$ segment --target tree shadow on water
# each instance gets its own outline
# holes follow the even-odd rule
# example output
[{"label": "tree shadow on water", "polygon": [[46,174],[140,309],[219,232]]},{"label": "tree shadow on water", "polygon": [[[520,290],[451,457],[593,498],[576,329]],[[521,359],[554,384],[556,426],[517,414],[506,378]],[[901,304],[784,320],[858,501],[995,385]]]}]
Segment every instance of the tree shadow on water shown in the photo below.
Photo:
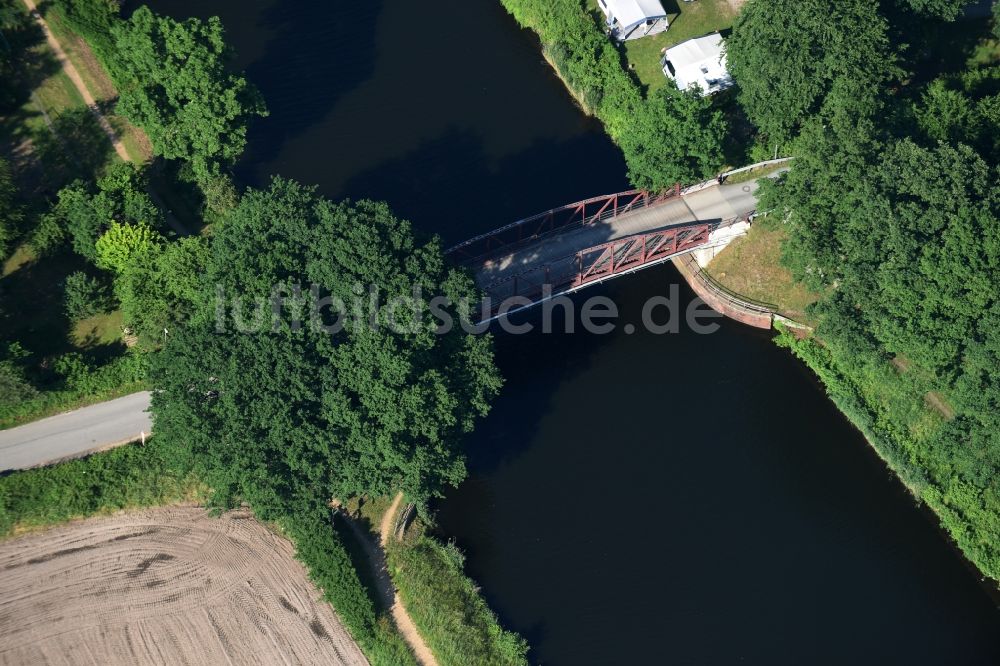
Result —
[{"label": "tree shadow on water", "polygon": [[273,160],[285,143],[325,117],[341,98],[373,75],[376,55],[375,25],[382,8],[381,0],[359,3],[299,3],[271,2],[259,14],[259,23],[275,32],[264,47],[265,57],[250,64],[246,70],[247,78],[261,90],[270,113],[269,118],[258,121],[251,127],[245,163],[267,163]]},{"label": "tree shadow on water", "polygon": [[355,199],[368,198],[387,201],[397,214],[412,221],[416,227],[426,232],[439,234],[447,246],[540,212],[597,195],[629,189],[621,153],[603,134],[587,132],[567,141],[538,141],[527,149],[499,160],[492,160],[486,152],[481,138],[473,132],[453,129],[435,139],[425,142],[407,155],[355,176],[336,195]]}]

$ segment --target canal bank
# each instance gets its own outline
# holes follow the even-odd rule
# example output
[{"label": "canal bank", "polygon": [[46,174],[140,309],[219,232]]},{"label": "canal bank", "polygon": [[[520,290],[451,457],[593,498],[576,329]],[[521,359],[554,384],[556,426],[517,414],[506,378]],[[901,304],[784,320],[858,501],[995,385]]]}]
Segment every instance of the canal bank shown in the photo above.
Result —
[{"label": "canal bank", "polygon": [[[714,335],[498,336],[499,362],[508,383],[493,412],[468,440],[470,479],[439,504],[439,534],[467,552],[466,567],[504,624],[529,638],[532,662],[567,664],[678,661],[705,663],[828,663],[835,662],[988,663],[995,658],[996,610],[968,572],[817,387],[810,373],[764,335],[728,322]],[[177,16],[220,14],[249,79],[261,88],[273,114],[251,128],[249,153],[238,169],[244,182],[260,186],[274,173],[317,184],[329,197],[382,198],[424,231],[442,234],[446,245],[569,201],[628,188],[622,156],[596,123],[583,116],[539,55],[537,38],[520,29],[494,0],[443,3],[440,10],[462,27],[439,39],[441,21],[413,3],[387,0],[356,7],[311,7],[270,1],[199,3],[165,0],[152,8]],[[632,317],[645,299],[663,294],[678,278],[670,266],[599,288]]]},{"label": "canal bank", "polygon": [[[924,502],[938,515],[941,524],[965,555],[986,576],[1000,581],[1000,552],[996,547],[998,502],[995,487],[989,480],[994,470],[989,461],[980,464],[986,471],[967,469],[978,465],[975,460],[968,462],[964,458],[992,458],[991,447],[980,440],[992,437],[990,425],[978,432],[973,425],[947,434],[947,423],[955,420],[958,411],[949,404],[947,390],[954,389],[948,373],[961,374],[958,369],[939,367],[939,377],[928,367],[929,379],[922,381],[902,377],[904,370],[890,370],[894,356],[902,355],[899,339],[883,348],[882,343],[894,337],[867,333],[877,329],[882,315],[877,309],[866,313],[867,320],[855,321],[850,307],[864,311],[860,303],[849,306],[838,316],[829,317],[826,342],[783,335],[778,342],[790,348],[822,378],[829,394],[866,436],[870,444],[920,501]],[[636,81],[624,83],[603,46],[592,63],[588,57],[602,30],[590,21],[586,11],[570,0],[561,0],[553,11],[539,11],[543,5],[535,0],[502,0],[521,24],[539,33],[547,50],[561,50],[556,66],[573,74],[561,78],[580,87],[584,97],[615,92],[612,103],[599,107],[598,115],[606,125],[609,135],[624,149],[633,180],[649,181],[656,167],[635,159],[617,121],[623,108],[639,107],[618,101],[618,95],[636,94]],[[750,325],[763,327],[779,306],[760,307],[696,271],[686,271],[685,277],[699,295],[711,302],[719,311]],[[919,314],[908,310],[897,318],[894,325],[904,327],[906,317],[938,318],[937,328],[948,327],[947,315],[936,311]],[[979,448],[963,456],[950,456],[933,450],[961,447],[969,440],[979,440]],[[985,402],[961,417],[974,421],[993,409],[991,403]],[[830,344],[833,329],[842,331],[853,326],[859,330],[841,337],[839,349]],[[940,340],[943,347],[967,344],[973,351],[978,341]],[[961,366],[974,351],[954,356],[953,366]],[[840,261],[849,264],[852,250],[842,245]],[[983,380],[974,375],[967,380],[977,387]],[[806,236],[812,222],[797,228]],[[833,279],[827,290],[836,291],[839,280]],[[924,275],[930,283],[943,278],[937,275]],[[922,335],[933,336],[930,324]],[[967,338],[979,336],[970,328]],[[654,103],[655,97],[647,96],[646,103]],[[960,396],[952,396],[952,402],[963,400]],[[910,351],[921,354],[917,345]],[[817,241],[824,246],[830,238]]]}]

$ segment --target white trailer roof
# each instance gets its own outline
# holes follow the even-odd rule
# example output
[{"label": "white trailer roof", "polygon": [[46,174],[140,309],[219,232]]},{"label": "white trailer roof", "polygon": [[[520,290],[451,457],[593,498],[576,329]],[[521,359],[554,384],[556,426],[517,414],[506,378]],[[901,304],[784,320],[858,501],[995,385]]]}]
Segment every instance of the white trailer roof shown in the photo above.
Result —
[{"label": "white trailer roof", "polygon": [[729,86],[733,82],[727,70],[722,37],[718,32],[698,38],[691,39],[669,49],[665,53],[664,59],[672,64],[674,71],[672,76],[668,69],[664,68],[665,73],[675,80],[679,89],[684,90],[695,84],[699,85],[704,93],[710,93]]},{"label": "white trailer roof", "polygon": [[649,19],[666,17],[666,13],[660,0],[601,0],[607,7],[606,13],[618,19],[619,23],[626,28]]}]

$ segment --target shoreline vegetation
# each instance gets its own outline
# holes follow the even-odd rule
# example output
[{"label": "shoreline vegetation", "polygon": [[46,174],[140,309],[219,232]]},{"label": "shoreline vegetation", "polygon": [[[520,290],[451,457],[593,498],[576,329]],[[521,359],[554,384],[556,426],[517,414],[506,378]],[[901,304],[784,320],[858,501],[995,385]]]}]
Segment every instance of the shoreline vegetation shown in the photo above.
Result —
[{"label": "shoreline vegetation", "polygon": [[[161,506],[178,505],[211,506],[212,490],[205,484],[189,451],[163,438],[150,437],[144,445],[135,443],[51,466],[11,473],[0,477],[0,540],[16,538],[72,521]],[[518,635],[503,629],[481,596],[478,586],[464,574],[462,552],[427,535],[425,526],[417,519],[401,541],[394,541],[386,547],[390,576],[422,635],[442,666],[465,666],[469,664],[526,665],[527,644]],[[349,530],[337,529],[332,512],[273,515],[265,521],[293,543],[296,557],[306,566],[310,576],[374,666],[416,666],[417,662],[396,629],[386,608],[379,611],[374,583],[367,579],[355,553],[363,550]]]},{"label": "shoreline vegetation", "polygon": [[503,6],[521,26],[535,31],[541,42],[543,54],[583,111],[601,120],[607,133],[623,152],[628,169],[628,177],[637,188],[653,190],[667,189],[676,183],[698,182],[719,173],[732,152],[745,153],[745,147],[734,149],[727,142],[730,121],[710,98],[664,86],[646,93],[643,86],[623,67],[624,55],[599,29],[595,18],[579,0],[500,0]]},{"label": "shoreline vegetation", "polygon": [[[986,363],[983,334],[969,330],[957,343],[974,349],[979,356],[965,361],[966,372],[977,372],[978,392],[952,366],[912,360],[922,348],[886,331],[876,303],[864,322],[837,304],[837,283],[815,269],[832,258],[828,274],[856,249],[842,248],[839,261],[821,246],[833,244],[827,235],[815,240],[818,246],[803,253],[802,223],[788,224],[798,202],[775,185],[769,194],[777,210],[749,237],[721,252],[708,269],[726,288],[750,290],[752,297],[778,303],[780,310],[817,327],[811,335],[791,331],[778,323],[775,341],[805,363],[821,381],[830,397],[912,494],[934,512],[944,530],[968,561],[996,585],[1000,578],[1000,494],[995,483],[995,427],[988,413],[996,408]],[[970,49],[967,63],[950,63],[957,72],[932,83],[912,75],[886,106],[912,104],[917,128],[905,127],[906,109],[895,114],[864,107],[880,84],[861,94],[848,83],[850,76],[872,76],[883,81],[904,76],[899,64],[927,67],[928,52],[908,64],[905,44],[894,55],[886,24],[875,7],[849,8],[862,24],[866,48],[850,58],[857,66],[845,67],[839,55],[829,54],[830,99],[827,104],[797,102],[790,108],[768,92],[767,72],[783,72],[791,64],[818,78],[824,54],[799,53],[799,36],[808,44],[818,40],[798,35],[775,37],[785,26],[751,0],[751,20],[745,7],[735,27],[746,35],[733,49],[731,69],[750,85],[739,96],[772,144],[789,146],[797,159],[791,170],[821,172],[823,163],[845,175],[859,168],[837,155],[812,156],[824,132],[865,134],[879,123],[897,123],[883,133],[903,131],[928,142],[961,140],[977,145],[989,158],[988,130],[973,123],[994,124],[997,97],[982,97],[1000,78],[1000,42],[987,40]],[[579,4],[571,0],[548,3],[537,0],[500,0],[519,23],[539,35],[546,58],[581,107],[598,118],[625,154],[631,178],[639,188],[650,181],[634,173],[644,167],[623,135],[622,109],[643,107],[634,102],[640,91],[627,75],[620,56]],[[929,9],[916,2],[888,17],[932,42],[943,21],[949,34],[961,31],[961,0],[946,0]],[[804,177],[801,192],[809,192],[805,180],[838,189],[851,188],[826,174]],[[959,152],[977,178],[968,188],[980,187],[978,166],[972,154]],[[786,52],[782,56],[758,45],[778,39]],[[774,8],[771,13],[796,12],[809,17],[810,8]],[[917,149],[903,145],[896,159],[906,159]],[[744,259],[749,256],[768,265],[748,268]],[[913,177],[931,179],[945,175],[913,171]],[[863,149],[879,155],[875,140]],[[989,259],[974,259],[986,272]],[[809,133],[816,122],[829,129]],[[808,138],[796,137],[799,122]],[[942,338],[939,343],[949,349],[954,342]],[[936,205],[929,196],[918,205]],[[942,150],[943,159],[960,159]],[[822,215],[844,216],[839,210]]]}]

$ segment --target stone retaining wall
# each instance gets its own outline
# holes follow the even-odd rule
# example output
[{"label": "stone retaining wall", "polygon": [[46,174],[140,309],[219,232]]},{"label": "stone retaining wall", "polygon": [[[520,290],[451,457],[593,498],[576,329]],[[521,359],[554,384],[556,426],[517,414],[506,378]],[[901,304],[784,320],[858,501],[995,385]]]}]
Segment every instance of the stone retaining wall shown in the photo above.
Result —
[{"label": "stone retaining wall", "polygon": [[707,279],[697,262],[691,255],[682,255],[673,259],[674,264],[690,286],[700,298],[714,310],[730,318],[750,326],[762,329],[772,329],[774,313],[766,308],[740,300],[734,296],[723,292]]}]

